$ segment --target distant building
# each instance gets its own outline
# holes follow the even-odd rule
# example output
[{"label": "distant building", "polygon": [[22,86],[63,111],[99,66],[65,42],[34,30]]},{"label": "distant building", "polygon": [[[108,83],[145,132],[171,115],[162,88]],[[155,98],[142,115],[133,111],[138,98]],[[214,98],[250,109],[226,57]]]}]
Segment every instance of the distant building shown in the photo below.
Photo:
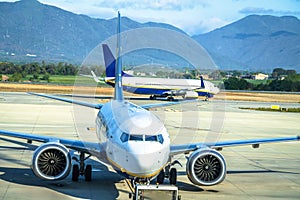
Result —
[{"label": "distant building", "polygon": [[5,75],[2,75],[2,80],[1,78],[2,82],[7,82],[9,79],[9,77]]},{"label": "distant building", "polygon": [[[210,75],[204,74],[202,74],[203,79],[207,80],[211,80],[212,79],[208,76]],[[197,79],[200,79],[200,77],[197,77]]]},{"label": "distant building", "polygon": [[254,80],[267,80],[269,76],[269,75],[261,73],[259,73],[257,74],[252,76]]},{"label": "distant building", "polygon": [[243,79],[253,79],[252,75],[248,74],[246,75],[241,75],[240,78]]},{"label": "distant building", "polygon": [[283,80],[288,76],[286,75],[281,75],[277,77],[277,80]]}]

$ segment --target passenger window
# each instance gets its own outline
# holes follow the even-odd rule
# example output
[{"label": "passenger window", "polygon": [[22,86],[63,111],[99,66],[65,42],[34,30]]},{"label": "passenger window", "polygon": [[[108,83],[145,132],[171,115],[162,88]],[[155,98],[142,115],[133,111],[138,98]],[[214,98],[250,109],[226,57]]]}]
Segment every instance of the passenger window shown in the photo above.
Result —
[{"label": "passenger window", "polygon": [[129,140],[138,141],[143,141],[143,135],[130,135],[129,138]]},{"label": "passenger window", "polygon": [[123,132],[120,138],[121,141],[123,142],[127,142],[129,137],[129,134]]}]

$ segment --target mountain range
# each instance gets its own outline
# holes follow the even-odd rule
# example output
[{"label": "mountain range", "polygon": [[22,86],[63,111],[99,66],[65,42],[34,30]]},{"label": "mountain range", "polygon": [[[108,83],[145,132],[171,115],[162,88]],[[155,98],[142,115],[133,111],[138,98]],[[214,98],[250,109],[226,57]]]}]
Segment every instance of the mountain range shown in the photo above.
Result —
[{"label": "mountain range", "polygon": [[[5,2],[0,2],[0,61],[9,61],[22,62],[35,61],[58,62],[81,63],[91,50],[102,41],[108,38],[116,33],[116,18],[107,20],[103,19],[97,19],[84,15],[80,15],[69,12],[56,7],[42,4],[35,0],[22,0],[13,3]],[[222,69],[227,69],[269,71],[276,67],[280,67],[300,71],[300,63],[298,60],[300,57],[300,21],[297,17],[288,16],[280,17],[251,15],[228,25],[204,34],[197,35],[190,37],[202,45],[209,53],[217,65]],[[150,57],[157,63],[161,63],[170,65],[177,62],[178,67],[178,59],[165,53],[152,51],[149,54],[134,56],[133,60],[127,59],[128,63],[138,62],[136,58],[142,63]],[[121,29],[124,31],[137,28],[152,27],[157,27],[170,29],[188,35],[181,30],[169,24],[149,22],[147,23],[139,23],[123,16]]]},{"label": "mountain range", "polygon": [[266,16],[251,15],[233,23],[205,34],[194,36],[192,37],[207,49],[214,59],[216,63],[220,63],[225,68],[233,69],[234,68],[240,69],[241,65],[245,69],[269,71],[274,68],[278,67],[295,69],[300,72],[300,21],[297,17],[288,16],[278,17],[264,15]]}]

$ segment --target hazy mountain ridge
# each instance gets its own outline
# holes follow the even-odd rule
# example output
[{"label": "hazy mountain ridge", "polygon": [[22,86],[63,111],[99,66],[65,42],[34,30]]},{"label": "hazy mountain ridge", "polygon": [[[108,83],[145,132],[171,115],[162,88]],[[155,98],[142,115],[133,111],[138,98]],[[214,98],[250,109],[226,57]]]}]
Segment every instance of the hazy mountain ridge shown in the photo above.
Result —
[{"label": "hazy mountain ridge", "polygon": [[[14,3],[0,2],[0,60],[20,60],[39,61],[43,60],[51,62],[62,61],[74,63],[81,63],[88,53],[97,45],[102,41],[116,33],[116,18],[108,20],[91,18],[85,15],[80,15],[69,12],[56,7],[42,4],[35,0],[22,0]],[[207,33],[194,36],[192,38],[199,42],[211,55],[217,65],[222,69],[243,69],[265,71],[269,71],[275,67],[279,67],[300,70],[300,62],[298,61],[300,56],[300,20],[295,17],[284,16],[286,17],[263,16],[251,15],[233,23]],[[183,31],[169,24],[148,22],[149,23],[138,23],[126,17],[122,17],[122,30],[127,30],[135,28],[150,27],[159,27],[172,29],[184,33]],[[164,55],[155,55],[155,62],[164,64],[166,63],[171,64],[179,61],[173,57]],[[141,61],[136,65],[149,61],[149,55],[136,55],[130,63]],[[156,53],[151,52],[152,56]]]},{"label": "hazy mountain ridge", "polygon": [[[220,64],[223,68],[234,68],[241,69],[242,65],[246,68],[253,70],[264,70],[268,71],[276,67],[292,68],[295,69],[300,70],[300,64],[299,60],[300,54],[300,20],[295,17],[283,16],[285,17],[263,16],[251,15],[231,24],[215,30],[208,33],[195,36],[193,38],[204,46],[209,51],[216,62]],[[231,66],[224,64],[224,60],[229,59],[238,63],[231,63]]]},{"label": "hazy mountain ridge", "polygon": [[[14,3],[0,2],[0,36],[0,49],[1,57],[8,57],[7,52],[15,54],[14,58],[19,59],[25,59],[24,55],[29,54],[32,56],[37,55],[39,60],[43,59],[47,60],[56,61],[62,60],[72,62],[81,62],[92,49],[102,41],[116,33],[116,18],[108,20],[91,18],[85,15],[78,15],[61,9],[56,7],[42,4],[35,0],[24,0]],[[183,32],[173,26],[160,23],[146,23],[144,24],[136,22],[126,17],[122,17],[122,30],[125,31],[129,29],[147,27],[162,27]]]}]

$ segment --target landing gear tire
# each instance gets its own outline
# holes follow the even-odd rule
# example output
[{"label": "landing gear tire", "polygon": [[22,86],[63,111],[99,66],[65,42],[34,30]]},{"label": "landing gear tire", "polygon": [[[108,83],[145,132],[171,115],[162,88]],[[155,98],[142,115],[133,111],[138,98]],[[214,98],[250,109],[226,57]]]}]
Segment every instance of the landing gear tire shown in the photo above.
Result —
[{"label": "landing gear tire", "polygon": [[80,174],[79,170],[79,166],[76,164],[73,165],[72,174],[72,181],[77,182],[78,180],[79,174]]},{"label": "landing gear tire", "polygon": [[153,95],[151,95],[150,98],[150,100],[156,100],[156,97]]},{"label": "landing gear tire", "polygon": [[209,99],[208,95],[205,96],[205,101],[208,101]]},{"label": "landing gear tire", "polygon": [[174,97],[168,97],[167,100],[170,101],[174,101]]},{"label": "landing gear tire", "polygon": [[169,178],[170,184],[175,185],[176,185],[177,181],[177,172],[176,168],[171,168]]},{"label": "landing gear tire", "polygon": [[92,178],[92,166],[91,165],[87,165],[85,169],[85,174],[84,172],[85,180],[86,182],[90,182]]},{"label": "landing gear tire", "polygon": [[159,184],[163,184],[164,182],[165,174],[166,173],[162,170],[157,177],[157,183]]}]

